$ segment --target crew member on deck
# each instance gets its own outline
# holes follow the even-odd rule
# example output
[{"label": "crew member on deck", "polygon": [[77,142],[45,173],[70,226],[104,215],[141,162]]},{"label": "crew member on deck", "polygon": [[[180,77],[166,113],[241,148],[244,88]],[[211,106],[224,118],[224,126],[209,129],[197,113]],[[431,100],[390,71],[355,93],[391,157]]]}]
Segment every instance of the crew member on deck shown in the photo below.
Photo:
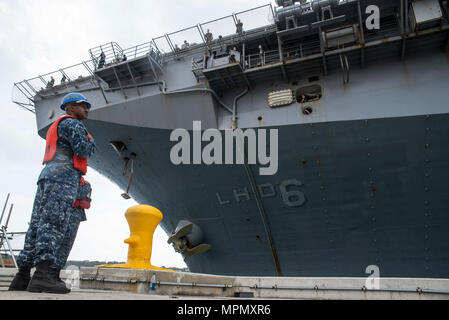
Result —
[{"label": "crew member on deck", "polygon": [[52,75],[51,78],[49,82],[47,82],[47,87],[46,85],[47,90],[49,88],[53,88],[55,83],[55,80]]},{"label": "crew member on deck", "polygon": [[104,66],[106,61],[106,57],[104,52],[102,51],[101,50],[100,58],[98,66],[98,69],[102,69]]},{"label": "crew member on deck", "polygon": [[209,29],[207,29],[207,33],[205,35],[205,40],[207,44],[208,44],[213,41],[213,36]]},{"label": "crew member on deck", "polygon": [[184,40],[184,42],[181,48],[184,50],[184,49],[188,49],[190,46],[190,44],[186,41],[188,40]]},{"label": "crew member on deck", "polygon": [[243,32],[243,24],[240,19],[237,20],[236,29],[236,33],[238,34],[242,34]]}]

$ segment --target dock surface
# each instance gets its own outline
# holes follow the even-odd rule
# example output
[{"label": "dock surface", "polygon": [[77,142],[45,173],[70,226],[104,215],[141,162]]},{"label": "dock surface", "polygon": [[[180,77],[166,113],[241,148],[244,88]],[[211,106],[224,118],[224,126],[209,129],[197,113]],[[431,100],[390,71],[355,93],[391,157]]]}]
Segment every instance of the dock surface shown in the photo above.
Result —
[{"label": "dock surface", "polygon": [[10,292],[5,288],[0,288],[0,301],[15,300],[176,300],[227,300],[230,298],[218,297],[205,297],[171,296],[159,295],[139,294],[121,291],[88,290],[82,289],[74,289],[70,294],[50,294],[40,293],[18,292]]},{"label": "dock surface", "polygon": [[[42,294],[23,292],[7,292],[10,283],[17,271],[16,269],[0,269],[0,300],[229,300],[233,299],[250,300],[264,299],[269,300],[283,299],[314,300],[449,300],[449,279],[430,279],[384,278],[375,279],[367,278],[299,278],[265,277],[239,277],[164,271],[109,268],[82,268],[61,271],[61,277],[72,289],[72,293],[64,295]],[[150,294],[150,283],[153,273],[156,273],[157,282],[156,293]]]}]

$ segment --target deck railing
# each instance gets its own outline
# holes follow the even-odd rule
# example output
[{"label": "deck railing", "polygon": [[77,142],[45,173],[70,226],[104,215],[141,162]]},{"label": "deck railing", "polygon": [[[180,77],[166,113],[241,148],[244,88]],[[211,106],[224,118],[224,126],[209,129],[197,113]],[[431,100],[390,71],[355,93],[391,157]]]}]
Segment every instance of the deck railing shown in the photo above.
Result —
[{"label": "deck railing", "polygon": [[[124,50],[116,43],[112,42],[93,48],[89,50],[91,60],[82,62],[78,64],[16,83],[14,83],[12,101],[30,111],[34,111],[35,96],[43,98],[56,94],[62,89],[73,86],[77,89],[77,84],[89,80],[95,86],[95,72],[102,68],[131,59],[135,59],[147,55],[151,56],[161,66],[165,58],[170,55],[176,56],[191,49],[208,46],[214,43],[219,43],[221,38],[241,32],[238,36],[244,36],[246,30],[251,30],[274,24],[275,13],[271,3],[216,19],[155,38],[150,41]],[[212,42],[207,42],[205,38],[208,28],[216,35]],[[243,27],[239,26],[240,22],[244,23]],[[186,47],[184,41],[188,43]]]},{"label": "deck railing", "polygon": [[[36,96],[43,98],[47,96],[54,95],[61,91],[62,91],[71,87],[77,89],[82,82],[89,81],[95,86],[93,75],[95,67],[92,61],[82,61],[84,62],[61,69],[16,83],[14,83],[12,101],[30,111],[33,111],[35,101],[34,100]],[[21,95],[17,96],[19,92]],[[27,100],[23,100],[24,97]]]},{"label": "deck railing", "polygon": [[[208,50],[226,46],[244,41],[248,38],[256,37],[260,34],[276,32],[276,12],[271,4],[267,4],[219,18],[155,38],[150,41],[124,50],[114,41],[89,50],[91,60],[82,62],[76,65],[59,70],[14,84],[13,101],[25,108],[33,109],[35,96],[43,98],[61,92],[63,88],[71,88],[90,80],[94,86],[98,85],[95,73],[102,68],[132,59],[137,59],[147,55],[162,67],[162,64],[185,55],[193,56],[192,63],[192,70],[200,73],[203,66],[197,59]],[[264,51],[262,54],[256,51],[246,52],[241,62],[245,70],[282,61],[319,54],[326,50],[319,40],[308,39],[307,42],[297,42],[292,45],[286,44],[282,49],[283,56],[281,59],[279,50]],[[381,29],[376,31],[368,31],[361,29],[365,36],[362,44],[366,45],[372,42],[381,41],[392,34],[400,34],[398,22],[394,18],[381,19]],[[312,9],[309,2],[303,5],[308,13]],[[357,0],[340,0],[339,4],[354,2]],[[27,99],[21,101],[16,97],[17,92]],[[207,33],[213,33],[213,38],[206,36]]]},{"label": "deck railing", "polygon": [[138,58],[149,55],[153,58],[155,62],[161,66],[162,62],[163,56],[160,51],[156,49],[155,45],[151,42],[147,42],[124,50],[115,42],[112,42],[99,46],[89,50],[90,55],[95,67],[94,68],[95,71],[129,60]]}]

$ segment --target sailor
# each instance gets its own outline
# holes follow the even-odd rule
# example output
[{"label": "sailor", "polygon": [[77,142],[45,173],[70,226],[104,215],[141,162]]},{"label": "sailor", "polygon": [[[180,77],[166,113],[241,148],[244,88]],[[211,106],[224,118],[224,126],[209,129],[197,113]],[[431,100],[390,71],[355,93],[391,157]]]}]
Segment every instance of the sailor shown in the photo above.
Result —
[{"label": "sailor", "polygon": [[185,50],[183,49],[187,49],[191,46],[190,45],[187,41],[188,40],[184,40],[184,42],[181,48],[181,49]]},{"label": "sailor", "polygon": [[237,62],[236,59],[235,54],[237,53],[237,49],[238,48],[234,47],[233,48],[230,52],[230,62],[233,63]]},{"label": "sailor", "polygon": [[259,64],[259,66],[261,66],[265,65],[264,52],[262,45],[259,45],[259,61],[260,59]]},{"label": "sailor", "polygon": [[102,51],[101,50],[100,58],[98,66],[98,69],[102,69],[104,66],[106,61],[106,57],[104,52]]},{"label": "sailor", "polygon": [[222,42],[223,38],[220,34],[218,37],[218,42],[220,46],[220,50],[223,51],[224,49],[223,44]]},{"label": "sailor", "polygon": [[236,29],[236,33],[238,34],[242,34],[243,32],[243,24],[240,19],[237,20]]},{"label": "sailor", "polygon": [[[71,292],[59,278],[58,252],[63,244],[65,234],[72,233],[70,229],[69,209],[75,204],[82,176],[87,173],[87,158],[93,155],[96,149],[95,142],[81,121],[87,119],[91,105],[81,93],[72,93],[65,96],[62,101],[61,107],[67,114],[59,119],[49,128],[46,138],[46,147],[44,159],[45,166],[38,179],[38,186],[28,231],[26,235],[24,247],[17,259],[19,270],[11,284],[9,290],[14,291],[22,291],[54,293],[66,293]],[[30,276],[30,269],[35,266],[36,270],[31,280]]]},{"label": "sailor", "polygon": [[149,53],[148,54],[154,59],[156,59],[156,54],[153,48],[151,48]]},{"label": "sailor", "polygon": [[208,45],[211,41],[212,43],[213,37],[213,36],[211,32],[210,33],[210,29],[207,29],[207,33],[205,35],[205,40]]},{"label": "sailor", "polygon": [[55,82],[55,78],[54,80],[53,76],[51,76],[51,80],[48,82],[47,83],[47,89],[50,88],[54,87]]}]

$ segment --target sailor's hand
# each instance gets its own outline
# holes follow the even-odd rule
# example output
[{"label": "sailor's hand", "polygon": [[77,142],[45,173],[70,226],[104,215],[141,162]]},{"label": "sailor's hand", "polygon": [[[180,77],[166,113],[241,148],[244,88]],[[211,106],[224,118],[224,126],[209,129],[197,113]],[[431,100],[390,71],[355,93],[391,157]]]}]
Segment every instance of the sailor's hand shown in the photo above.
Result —
[{"label": "sailor's hand", "polygon": [[89,141],[93,140],[93,138],[91,134],[89,132],[87,135],[88,142]]}]

